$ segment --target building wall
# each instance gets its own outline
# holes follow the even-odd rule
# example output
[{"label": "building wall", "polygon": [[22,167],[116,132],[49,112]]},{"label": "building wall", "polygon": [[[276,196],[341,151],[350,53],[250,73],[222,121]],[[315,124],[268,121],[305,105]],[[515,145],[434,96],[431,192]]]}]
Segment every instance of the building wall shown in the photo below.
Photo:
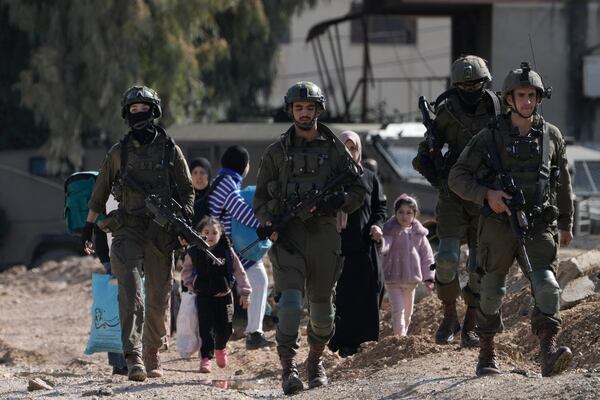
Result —
[{"label": "building wall", "polygon": [[[371,44],[370,51],[374,77],[448,76],[451,59],[450,32],[450,17],[419,17],[417,21],[417,45]],[[300,15],[294,17],[291,24],[290,43],[281,45],[278,68],[278,73],[269,102],[272,106],[281,106],[283,96],[288,87],[299,80],[311,80],[326,90],[330,108],[334,107],[331,90],[327,90],[326,84],[320,80],[311,43],[304,42],[309,29],[316,24],[328,19],[343,16],[350,11],[352,0],[337,0],[328,2],[318,2],[315,8],[306,10]],[[383,101],[387,102],[387,112],[391,113],[395,108],[402,112],[417,111],[417,98],[421,93],[433,98],[446,88],[444,83],[435,84],[431,89],[427,86],[409,88],[407,84],[387,83],[369,88],[369,107],[376,107],[379,102]],[[340,34],[347,81],[351,92],[362,73],[362,65],[363,49],[362,44],[353,44],[350,40],[351,22],[345,22],[338,25]],[[321,40],[325,54],[331,54],[327,35],[323,35]],[[360,115],[360,92],[353,104],[353,114]],[[334,67],[330,58],[328,67],[333,74]],[[341,93],[338,93],[338,103],[341,104]],[[337,79],[334,73],[332,79]]]},{"label": "building wall", "polygon": [[[492,46],[492,62],[491,66],[494,79],[493,86],[494,90],[501,90],[502,83],[509,70],[519,67],[521,61],[528,61],[533,69],[537,70],[541,74],[545,84],[553,87],[552,99],[543,101],[542,111],[549,121],[558,126],[565,135],[569,135],[566,107],[567,98],[568,72],[567,21],[563,4],[526,4],[522,5],[511,3],[505,4],[495,4],[493,9]],[[533,45],[533,55],[531,46],[529,36]]]},{"label": "building wall", "polygon": [[[570,76],[570,63],[568,21],[568,11],[563,2],[547,3],[531,3],[525,2],[521,4],[509,3],[498,3],[493,5],[492,72],[494,79],[494,89],[500,90],[504,78],[510,69],[518,67],[521,61],[529,61],[532,67],[542,74],[545,84],[553,87],[552,98],[543,102],[542,113],[551,122],[558,126],[565,136],[574,136],[573,125],[577,118],[591,118],[590,124],[584,124],[584,129],[591,129],[590,133],[582,132],[583,137],[591,137],[595,141],[600,140],[600,112],[599,99],[587,101],[586,110],[579,115],[573,115],[569,110],[569,91],[573,82]],[[589,2],[588,7],[587,48],[600,44],[600,5],[595,2]],[[535,69],[532,48],[535,55]],[[583,90],[577,86],[574,90]],[[531,37],[532,47],[529,38]]]}]

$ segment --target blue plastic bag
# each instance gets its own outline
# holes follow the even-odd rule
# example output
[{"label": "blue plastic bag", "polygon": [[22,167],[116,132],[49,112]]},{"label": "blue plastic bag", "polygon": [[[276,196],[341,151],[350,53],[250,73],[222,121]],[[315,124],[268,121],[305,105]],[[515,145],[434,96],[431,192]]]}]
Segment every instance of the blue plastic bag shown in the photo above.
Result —
[{"label": "blue plastic bag", "polygon": [[[240,251],[250,244],[258,238],[255,229],[248,226],[233,218],[231,221],[232,242],[234,249],[239,256],[249,260],[256,261],[261,260],[272,245],[271,241],[267,239],[259,242],[242,255]],[[240,194],[244,200],[248,205],[252,205],[253,198],[256,190],[256,186],[248,186],[241,190]]]},{"label": "blue plastic bag", "polygon": [[87,345],[84,353],[88,355],[98,352],[122,353],[121,329],[119,317],[118,294],[118,283],[111,275],[106,274],[92,273],[92,296],[93,300],[92,309],[92,323]]}]

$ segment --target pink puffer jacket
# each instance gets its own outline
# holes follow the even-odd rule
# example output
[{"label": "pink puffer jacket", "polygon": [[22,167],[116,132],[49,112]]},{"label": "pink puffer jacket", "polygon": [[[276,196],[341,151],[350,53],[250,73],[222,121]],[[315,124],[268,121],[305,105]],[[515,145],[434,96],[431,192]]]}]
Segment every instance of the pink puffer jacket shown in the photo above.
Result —
[{"label": "pink puffer jacket", "polygon": [[433,252],[427,238],[428,231],[419,221],[415,219],[411,228],[405,229],[400,225],[395,217],[391,217],[384,225],[383,232],[383,243],[381,251],[383,258],[383,272],[385,281],[397,281],[409,283],[415,283],[434,278],[434,272],[429,269],[434,262]]}]

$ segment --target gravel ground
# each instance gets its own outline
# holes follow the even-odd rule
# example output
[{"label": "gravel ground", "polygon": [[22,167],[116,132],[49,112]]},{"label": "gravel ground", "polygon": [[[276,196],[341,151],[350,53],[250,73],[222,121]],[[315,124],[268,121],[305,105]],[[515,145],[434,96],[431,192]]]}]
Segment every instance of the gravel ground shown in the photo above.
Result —
[{"label": "gravel ground", "polygon": [[[199,374],[197,357],[182,360],[175,350],[176,338],[171,340],[171,350],[162,354],[165,376],[140,383],[131,382],[121,376],[112,376],[104,354],[83,355],[91,320],[91,271],[102,271],[97,261],[90,258],[72,258],[59,263],[50,262],[35,271],[17,267],[0,274],[0,399],[72,398],[157,399],[189,399],[203,397],[218,399],[267,399],[284,397],[280,387],[277,356],[275,349],[245,350],[243,340],[234,340],[229,343],[230,365],[223,369],[214,368],[211,374]],[[599,293],[564,312],[565,328],[561,340],[575,351],[575,365],[560,377],[542,378],[539,374],[536,339],[531,336],[526,315],[507,318],[507,328],[498,341],[501,376],[477,379],[474,374],[478,350],[462,349],[457,345],[439,346],[433,342],[432,335],[439,321],[439,301],[433,296],[426,296],[417,304],[408,338],[399,338],[391,335],[388,311],[384,306],[381,339],[379,343],[367,343],[355,357],[341,359],[335,354],[327,353],[325,361],[331,380],[330,386],[299,393],[295,399],[456,399],[526,399],[535,398],[596,399],[600,386],[600,346],[596,331],[600,318],[597,314],[600,298]],[[528,297],[517,271],[511,280],[512,292],[507,296],[505,315],[520,309]],[[52,388],[29,392],[26,387],[35,377],[43,380]],[[587,239],[577,248],[562,252],[563,257],[575,255],[593,246],[594,241]],[[303,361],[306,354],[305,336],[298,360]],[[274,334],[271,330],[267,335],[272,340]]]}]

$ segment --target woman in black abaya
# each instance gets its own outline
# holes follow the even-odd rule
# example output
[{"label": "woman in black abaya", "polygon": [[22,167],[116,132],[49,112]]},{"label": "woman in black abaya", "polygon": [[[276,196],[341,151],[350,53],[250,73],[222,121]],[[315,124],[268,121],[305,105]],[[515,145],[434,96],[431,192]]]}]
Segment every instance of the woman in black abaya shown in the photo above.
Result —
[{"label": "woman in black abaya", "polygon": [[[342,253],[344,257],[343,271],[337,284],[335,301],[336,309],[336,326],[334,335],[328,345],[331,351],[339,351],[340,356],[344,357],[354,354],[362,342],[377,341],[379,337],[379,301],[383,286],[382,276],[377,247],[382,237],[382,228],[387,216],[386,199],[379,181],[373,172],[365,168],[362,178],[368,192],[361,208],[350,214],[340,213],[338,217],[338,225],[342,238]],[[361,143],[359,135],[351,131],[345,131],[340,134],[340,138],[357,162],[361,162]]]}]

